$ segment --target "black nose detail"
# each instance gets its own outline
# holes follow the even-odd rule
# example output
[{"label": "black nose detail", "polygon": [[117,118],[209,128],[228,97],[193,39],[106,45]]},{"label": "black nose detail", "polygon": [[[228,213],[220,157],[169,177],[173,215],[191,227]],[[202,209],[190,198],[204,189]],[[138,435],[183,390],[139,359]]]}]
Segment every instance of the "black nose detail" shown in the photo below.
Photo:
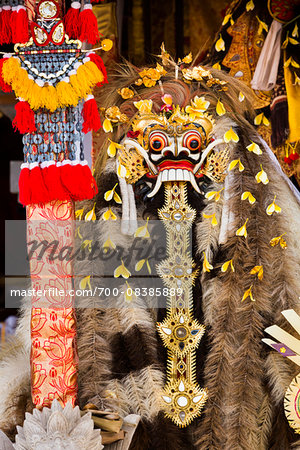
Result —
[{"label": "black nose detail", "polygon": [[170,151],[168,151],[164,153],[164,157],[170,157],[174,156],[172,152]]}]

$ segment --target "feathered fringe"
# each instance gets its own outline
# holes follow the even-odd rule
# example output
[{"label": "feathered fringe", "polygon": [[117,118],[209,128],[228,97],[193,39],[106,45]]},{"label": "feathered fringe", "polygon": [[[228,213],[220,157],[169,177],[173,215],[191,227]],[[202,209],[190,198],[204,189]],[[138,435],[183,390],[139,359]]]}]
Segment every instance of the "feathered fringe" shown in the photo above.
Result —
[{"label": "feathered fringe", "polygon": [[[240,144],[231,155],[232,160],[240,157],[246,168],[242,173],[235,173],[230,186],[231,196],[228,200],[229,209],[234,212],[233,229],[219,255],[222,260],[219,264],[216,251],[212,251],[210,263],[215,264],[216,271],[213,277],[202,276],[203,305],[205,324],[209,325],[210,343],[210,351],[206,361],[204,386],[209,390],[209,398],[202,418],[196,431],[197,449],[239,449],[268,448],[266,442],[271,433],[271,424],[273,420],[274,408],[265,405],[266,391],[273,387],[272,395],[278,403],[283,401],[284,392],[291,379],[290,372],[291,364],[279,355],[279,365],[273,361],[276,355],[271,355],[266,359],[265,355],[267,351],[261,341],[265,327],[274,323],[272,317],[279,314],[284,307],[292,307],[300,288],[296,289],[298,283],[294,268],[299,267],[296,257],[299,243],[293,248],[297,232],[292,240],[292,254],[283,253],[281,248],[272,248],[269,243],[272,238],[281,234],[291,228],[299,207],[296,202],[286,209],[286,198],[291,198],[284,181],[281,196],[278,187],[278,173],[266,153],[258,157],[243,150],[248,141],[242,139],[240,134]],[[281,217],[266,216],[266,208],[273,200],[276,192],[278,202],[285,210]],[[272,181],[261,190],[254,177],[260,170],[261,163]],[[262,265],[264,269],[264,277],[262,283],[249,273],[255,265]],[[252,206],[241,200],[241,194],[245,191],[250,191],[258,201]],[[248,239],[234,235],[235,231],[247,220]],[[197,229],[203,233],[205,242],[216,242],[209,229],[205,231],[203,222]],[[232,258],[235,272],[228,269],[225,274],[220,271],[221,264]],[[249,298],[242,302],[243,293],[253,284],[253,303]],[[271,378],[271,383],[267,390],[265,384],[266,368]],[[199,232],[197,243],[198,248],[202,249],[202,236]]]},{"label": "feathered fringe", "polygon": [[23,164],[19,180],[20,201],[23,205],[27,205],[37,203],[45,203],[54,200],[79,200],[88,199],[94,197],[98,191],[95,181],[86,162],[81,163],[68,161],[61,163],[57,163],[43,164],[40,166],[35,163],[31,166],[28,164]]},{"label": "feathered fringe", "polygon": [[36,110],[40,108],[45,108],[52,112],[59,108],[70,106],[76,106],[81,98],[84,98],[91,93],[92,88],[98,83],[103,81],[104,77],[102,73],[94,63],[87,58],[85,62],[78,67],[76,74],[71,75],[69,87],[65,90],[67,82],[63,81],[59,82],[56,86],[45,86],[41,87],[28,77],[28,73],[21,65],[19,58],[12,57],[4,60],[2,68],[2,74],[4,82],[11,86],[17,96],[27,101],[32,109]]},{"label": "feathered fringe", "polygon": [[16,334],[11,341],[6,344],[1,348],[0,359],[0,377],[5,389],[0,390],[0,428],[12,439],[14,438],[16,425],[22,425],[23,423],[26,411],[32,411],[33,405],[31,399],[30,364],[30,350],[31,346],[30,329],[31,307],[31,300],[24,298],[21,310]]},{"label": "feathered fringe", "polygon": [[123,417],[129,414],[139,414],[143,420],[151,422],[153,421],[160,411],[161,407],[160,393],[164,383],[164,374],[154,366],[149,366],[142,370],[131,373],[121,380],[112,380],[107,385],[107,392],[115,394],[115,399],[111,400],[112,405],[114,405]]}]

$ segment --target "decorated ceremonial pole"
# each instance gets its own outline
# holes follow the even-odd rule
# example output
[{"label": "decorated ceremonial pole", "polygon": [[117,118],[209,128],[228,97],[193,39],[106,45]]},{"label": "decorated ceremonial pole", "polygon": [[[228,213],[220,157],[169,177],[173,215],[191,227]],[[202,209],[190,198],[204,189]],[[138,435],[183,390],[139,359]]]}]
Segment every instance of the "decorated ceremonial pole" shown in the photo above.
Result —
[{"label": "decorated ceremonial pole", "polygon": [[[3,43],[15,42],[14,54],[5,54],[0,63],[0,85],[5,92],[14,92],[18,100],[13,126],[23,134],[24,156],[19,182],[20,202],[26,207],[28,248],[31,252],[30,261],[31,282],[33,290],[31,321],[31,365],[32,399],[36,407],[50,406],[53,399],[57,398],[64,407],[68,401],[76,403],[77,383],[76,322],[72,291],[72,259],[69,254],[64,257],[63,251],[74,247],[74,201],[92,198],[97,192],[96,184],[84,155],[83,139],[86,132],[99,130],[101,124],[97,106],[92,93],[92,87],[106,83],[106,72],[101,58],[96,53],[82,49],[82,41],[95,45],[99,38],[97,23],[90,2],[85,2],[82,12],[80,3],[74,2],[62,21],[58,2],[41,0],[37,6],[29,27],[25,6],[20,4],[16,10],[4,9],[1,13],[2,17],[0,34]],[[42,258],[38,257],[41,243],[46,246]],[[109,46],[103,41],[100,47],[106,50]],[[32,241],[39,251],[32,251]]]}]

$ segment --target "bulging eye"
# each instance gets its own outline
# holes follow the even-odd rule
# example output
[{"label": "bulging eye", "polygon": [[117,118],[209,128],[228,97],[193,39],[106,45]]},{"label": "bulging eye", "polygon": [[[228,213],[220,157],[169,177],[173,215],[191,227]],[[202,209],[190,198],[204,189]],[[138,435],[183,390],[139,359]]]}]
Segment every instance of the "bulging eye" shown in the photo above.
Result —
[{"label": "bulging eye", "polygon": [[150,137],[150,141],[149,144],[151,149],[158,152],[162,150],[166,145],[167,147],[167,141],[164,135],[160,133],[155,133]]},{"label": "bulging eye", "polygon": [[185,135],[183,143],[184,147],[185,147],[192,151],[199,150],[201,147],[202,142],[201,137],[197,132],[190,132]]}]

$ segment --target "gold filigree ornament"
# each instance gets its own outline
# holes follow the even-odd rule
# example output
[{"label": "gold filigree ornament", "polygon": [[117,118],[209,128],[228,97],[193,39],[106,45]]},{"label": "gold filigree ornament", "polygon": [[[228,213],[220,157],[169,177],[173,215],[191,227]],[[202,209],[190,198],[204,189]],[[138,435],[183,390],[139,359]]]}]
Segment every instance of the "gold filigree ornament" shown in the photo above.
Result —
[{"label": "gold filigree ornament", "polygon": [[162,398],[166,417],[171,419],[177,426],[182,427],[189,425],[200,413],[207,399],[207,390],[201,388],[197,385],[188,381],[183,377],[175,381],[171,381],[165,386]]},{"label": "gold filigree ornament", "polygon": [[139,179],[149,172],[148,168],[144,166],[142,157],[135,148],[127,149],[124,145],[118,149],[118,155],[120,163],[126,168],[127,172],[126,177],[126,181],[130,184],[136,183]]},{"label": "gold filigree ornament", "polygon": [[161,393],[162,406],[166,417],[171,419],[178,427],[185,427],[200,414],[208,395],[206,389],[202,389],[197,383],[195,366],[196,362],[196,351],[205,329],[193,316],[193,293],[192,288],[197,272],[193,270],[194,263],[190,255],[190,241],[189,236],[196,213],[187,203],[187,187],[185,182],[166,182],[165,187],[165,203],[163,208],[159,210],[159,217],[163,221],[167,235],[167,258],[157,266],[157,271],[163,282],[169,289],[170,293],[167,300],[167,316],[161,323],[157,323],[157,329],[164,345],[168,350],[167,373],[167,382]]},{"label": "gold filigree ornament", "polygon": [[170,351],[175,353],[178,357],[183,358],[190,350],[197,348],[205,331],[205,327],[199,323],[196,319],[192,319],[188,314],[182,313],[177,313],[164,319],[165,320],[158,325],[158,331],[165,347],[171,350]]},{"label": "gold filigree ornament", "polygon": [[203,174],[212,180],[220,183],[224,181],[227,175],[226,170],[227,169],[230,157],[230,151],[227,145],[224,150],[216,151],[218,150],[213,150],[211,154],[207,157],[206,162],[203,168],[199,169],[198,174]]}]

